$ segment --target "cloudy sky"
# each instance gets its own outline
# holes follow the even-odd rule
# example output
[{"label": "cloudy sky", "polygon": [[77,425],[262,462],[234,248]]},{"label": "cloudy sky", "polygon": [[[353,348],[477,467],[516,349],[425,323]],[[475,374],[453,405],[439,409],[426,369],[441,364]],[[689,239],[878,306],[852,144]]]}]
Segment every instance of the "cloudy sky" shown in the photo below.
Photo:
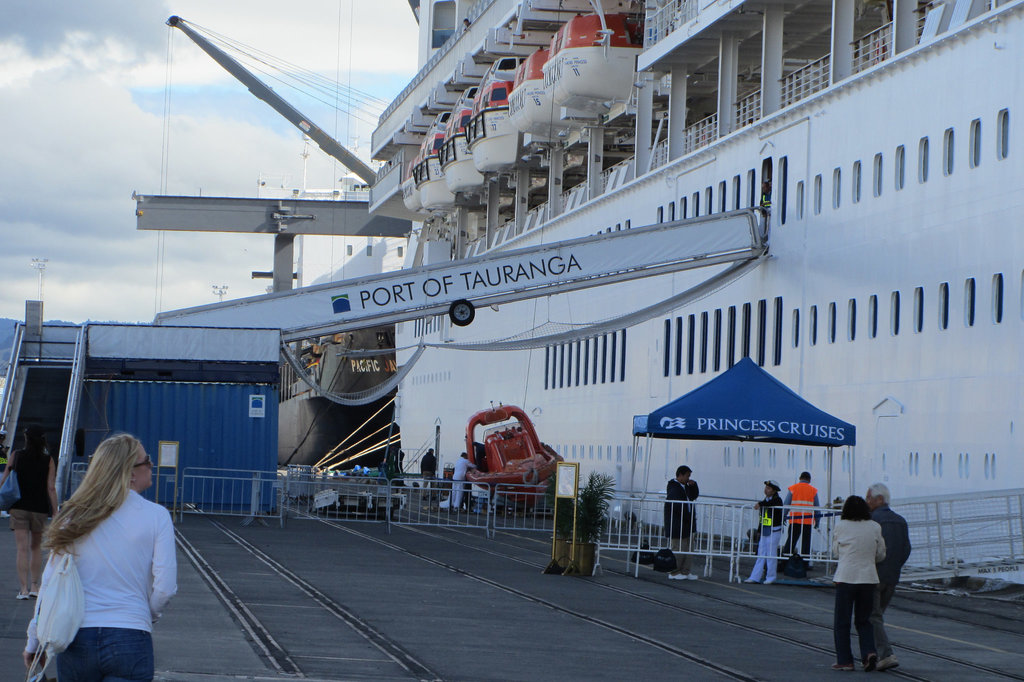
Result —
[{"label": "cloudy sky", "polygon": [[[267,280],[250,280],[249,271],[272,268],[272,237],[168,232],[164,240],[162,286],[158,286],[157,234],[137,231],[132,193],[219,196],[254,196],[261,175],[272,184],[300,187],[303,173],[302,135],[227,74],[183,34],[164,25],[171,14],[390,102],[415,71],[416,24],[406,0],[309,0],[297,6],[270,0],[174,0],[166,2],[4,0],[5,16],[0,31],[0,317],[23,318],[25,300],[37,297],[38,280],[32,259],[47,258],[43,294],[46,319],[151,321],[156,311],[216,302],[211,285],[227,285],[229,298],[263,293]],[[300,110],[367,160],[372,125],[327,105],[274,86]],[[335,188],[346,171],[314,147],[308,162],[307,188]],[[164,139],[169,34],[171,56],[167,145]]]}]

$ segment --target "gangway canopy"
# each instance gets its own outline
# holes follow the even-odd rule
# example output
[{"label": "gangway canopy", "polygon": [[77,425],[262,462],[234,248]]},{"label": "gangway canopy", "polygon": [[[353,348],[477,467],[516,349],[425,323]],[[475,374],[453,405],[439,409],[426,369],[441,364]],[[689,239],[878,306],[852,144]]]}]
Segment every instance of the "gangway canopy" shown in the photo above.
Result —
[{"label": "gangway canopy", "polygon": [[396,322],[444,312],[467,302],[474,306],[502,304],[640,278],[708,266],[751,261],[767,253],[767,238],[761,213],[753,208],[529,247],[321,285],[157,314],[157,324],[272,328],[281,330],[284,341]]},{"label": "gangway canopy", "polygon": [[646,415],[635,416],[633,420],[633,435],[663,438],[705,440],[742,440],[822,446],[851,446],[855,444],[855,426],[839,419],[815,407],[768,373],[749,358],[744,358],[730,369],[701,386]]}]

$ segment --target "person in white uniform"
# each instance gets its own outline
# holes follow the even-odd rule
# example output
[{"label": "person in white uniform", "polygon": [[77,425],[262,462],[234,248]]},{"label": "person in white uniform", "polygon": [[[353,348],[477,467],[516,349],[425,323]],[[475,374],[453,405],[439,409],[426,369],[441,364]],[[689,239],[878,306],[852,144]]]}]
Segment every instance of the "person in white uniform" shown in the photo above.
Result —
[{"label": "person in white uniform", "polygon": [[469,461],[467,453],[463,452],[455,464],[453,475],[453,492],[451,500],[450,509],[460,510],[463,498],[468,492],[468,484],[464,483],[469,469],[478,469],[476,465]]},{"label": "person in white uniform", "polygon": [[[84,592],[84,619],[71,645],[56,657],[58,679],[64,682],[103,680],[151,680],[154,675],[154,657],[151,634],[152,626],[177,589],[175,544],[171,519],[167,509],[144,499],[140,494],[152,485],[152,462],[138,439],[124,433],[107,439],[98,446],[80,487],[60,509],[46,533],[44,545],[52,551],[42,578],[44,590],[59,555],[73,553]],[[27,668],[39,646],[35,617],[28,626],[28,640],[23,655]]]}]

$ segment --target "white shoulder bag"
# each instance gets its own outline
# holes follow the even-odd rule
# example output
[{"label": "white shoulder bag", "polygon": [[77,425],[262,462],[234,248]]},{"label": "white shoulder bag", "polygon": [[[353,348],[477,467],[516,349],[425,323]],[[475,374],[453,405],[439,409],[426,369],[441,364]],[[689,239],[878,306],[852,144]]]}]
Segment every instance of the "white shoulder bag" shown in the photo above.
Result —
[{"label": "white shoulder bag", "polygon": [[45,648],[48,659],[65,650],[74,639],[84,618],[84,591],[72,553],[64,553],[50,558],[54,565],[49,579],[39,592],[35,612],[37,636],[40,643],[40,650]]}]

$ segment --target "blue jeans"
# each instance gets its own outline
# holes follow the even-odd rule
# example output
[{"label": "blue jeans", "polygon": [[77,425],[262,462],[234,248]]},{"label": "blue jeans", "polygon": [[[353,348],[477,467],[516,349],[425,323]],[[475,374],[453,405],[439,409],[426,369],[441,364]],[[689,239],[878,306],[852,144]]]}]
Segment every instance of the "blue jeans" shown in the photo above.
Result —
[{"label": "blue jeans", "polygon": [[834,638],[836,653],[836,662],[840,664],[850,664],[854,662],[850,639],[852,614],[858,635],[862,662],[870,654],[876,654],[873,629],[870,619],[872,611],[876,584],[861,584],[835,583]]},{"label": "blue jeans", "polygon": [[154,675],[154,656],[151,634],[145,631],[121,628],[88,627],[80,629],[68,649],[57,655],[57,674],[60,682],[135,682],[152,680]]}]

